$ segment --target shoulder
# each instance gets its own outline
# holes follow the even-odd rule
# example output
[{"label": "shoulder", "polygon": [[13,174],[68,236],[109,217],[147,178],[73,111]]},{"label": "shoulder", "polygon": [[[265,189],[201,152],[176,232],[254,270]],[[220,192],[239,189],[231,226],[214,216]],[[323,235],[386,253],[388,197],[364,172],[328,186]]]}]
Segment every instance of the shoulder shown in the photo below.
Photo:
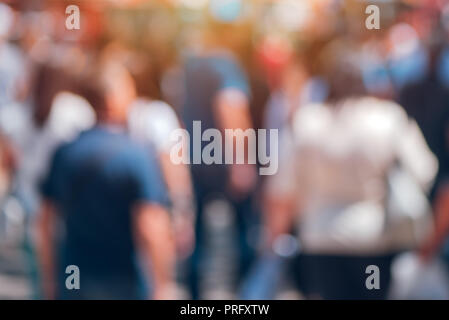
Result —
[{"label": "shoulder", "polygon": [[142,143],[146,144],[149,142],[154,143],[158,150],[164,149],[170,143],[169,136],[174,130],[181,127],[176,114],[172,108],[166,103],[162,101],[158,101],[138,100],[132,108],[131,108],[128,120],[130,134],[133,139]]},{"label": "shoulder", "polygon": [[145,145],[133,138],[128,135],[120,135],[120,147],[118,148],[119,154],[126,158],[131,159],[143,159],[153,152],[152,147]]},{"label": "shoulder", "polygon": [[397,125],[408,122],[408,117],[406,111],[398,104],[392,101],[371,97],[365,97],[346,101],[344,108],[348,108],[347,112],[352,114],[355,120],[358,117],[363,117],[368,121],[375,122],[380,125],[384,124]]},{"label": "shoulder", "polygon": [[295,136],[316,136],[318,133],[323,131],[330,126],[333,120],[333,117],[330,105],[319,103],[312,103],[300,107],[293,115],[291,124],[292,128],[292,134]]},{"label": "shoulder", "polygon": [[168,118],[176,118],[176,115],[172,108],[165,102],[160,100],[138,99],[132,106],[130,110],[130,121],[133,122],[143,118],[149,121],[156,122],[163,121]]},{"label": "shoulder", "polygon": [[51,161],[53,169],[62,166],[60,165],[68,162],[66,161],[72,157],[70,155],[76,147],[77,142],[76,141],[72,141],[70,142],[66,142],[62,143],[55,148],[51,154]]},{"label": "shoulder", "polygon": [[90,105],[85,99],[75,94],[67,92],[62,92],[57,94],[52,104],[51,112],[46,126],[58,137],[66,141],[74,138],[79,133],[84,130],[91,128],[95,122],[95,114],[92,107]]},{"label": "shoulder", "polygon": [[23,53],[20,49],[20,48],[16,46],[9,43],[6,43],[2,48],[0,51],[0,56],[3,63],[7,64],[8,68],[14,69],[20,69],[22,66],[25,59]]}]

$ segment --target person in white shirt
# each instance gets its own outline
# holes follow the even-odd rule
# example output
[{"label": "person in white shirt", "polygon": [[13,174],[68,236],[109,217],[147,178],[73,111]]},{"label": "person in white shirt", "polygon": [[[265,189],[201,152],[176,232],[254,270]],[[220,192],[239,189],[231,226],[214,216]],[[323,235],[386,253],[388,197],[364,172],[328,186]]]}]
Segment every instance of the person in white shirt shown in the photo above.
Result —
[{"label": "person in white shirt", "polygon": [[[429,150],[417,125],[409,120],[404,110],[398,105],[392,102],[365,96],[358,77],[358,70],[349,63],[351,56],[349,51],[333,49],[334,57],[326,59],[326,72],[330,95],[326,103],[302,106],[292,117],[289,130],[285,130],[280,142],[281,147],[279,172],[269,180],[266,186],[267,198],[267,243],[272,245],[278,236],[289,231],[292,225],[296,225],[302,252],[300,268],[305,294],[310,297],[329,299],[354,299],[385,298],[390,277],[390,264],[395,253],[404,249],[416,248],[425,237],[429,226],[429,208],[425,194],[435,174],[437,166],[436,159]],[[370,264],[380,268],[380,290],[369,290],[365,285],[366,269]]]},{"label": "person in white shirt", "polygon": [[181,128],[178,118],[172,108],[165,102],[158,100],[152,100],[145,98],[138,98],[130,109],[128,120],[128,128],[131,138],[149,148],[154,148],[156,152],[168,189],[171,202],[178,252],[181,258],[185,258],[189,256],[193,248],[193,239],[194,235],[193,228],[194,217],[193,198],[190,173],[188,167],[183,164],[174,164],[170,159],[170,152],[172,147],[175,142],[170,140],[170,134],[175,130]]}]

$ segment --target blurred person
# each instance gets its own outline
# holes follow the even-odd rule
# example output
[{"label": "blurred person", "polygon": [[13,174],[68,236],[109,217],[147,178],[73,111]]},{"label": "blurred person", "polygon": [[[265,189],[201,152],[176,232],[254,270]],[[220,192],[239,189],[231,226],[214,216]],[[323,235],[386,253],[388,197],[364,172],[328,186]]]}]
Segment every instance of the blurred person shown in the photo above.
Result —
[{"label": "blurred person", "polygon": [[410,25],[406,23],[397,23],[389,29],[388,38],[388,44],[390,48],[387,58],[388,67],[392,82],[397,90],[401,90],[406,86],[421,81],[426,75],[426,69],[429,57],[428,57],[425,46],[421,41],[415,29]]},{"label": "blurred person", "polygon": [[399,104],[404,108],[409,116],[416,121],[422,132],[429,147],[435,155],[438,160],[438,171],[431,190],[430,199],[433,200],[437,192],[439,186],[447,177],[449,170],[449,143],[447,134],[449,126],[449,88],[445,86],[443,79],[440,76],[441,66],[441,61],[444,51],[444,41],[441,34],[434,32],[428,42],[428,51],[429,61],[426,76],[416,82],[410,84],[399,91],[398,100]]},{"label": "blurred person", "polygon": [[175,142],[170,140],[171,133],[181,127],[176,114],[170,105],[152,96],[152,75],[146,54],[126,47],[122,44],[117,42],[112,42],[103,49],[101,56],[101,61],[119,61],[125,65],[133,77],[133,85],[136,91],[137,97],[129,108],[127,127],[130,137],[151,152],[156,152],[159,163],[168,189],[170,201],[170,211],[172,215],[178,252],[180,258],[189,256],[193,248],[193,228],[194,218],[193,193],[189,168],[183,164],[174,164],[170,159],[170,152]]},{"label": "blurred person", "polygon": [[[7,152],[14,157],[7,156],[15,163],[6,167],[10,170],[6,174],[8,188],[0,201],[0,218],[5,224],[5,233],[0,232],[3,240],[10,241],[22,258],[22,248],[27,254],[31,244],[28,237],[28,222],[33,210],[31,206],[32,198],[29,186],[35,181],[28,180],[30,165],[35,168],[40,166],[39,155],[34,154],[30,157],[28,153],[34,144],[28,142],[35,137],[34,127],[32,121],[32,102],[30,96],[30,89],[32,65],[26,51],[10,41],[13,36],[17,36],[17,31],[25,27],[22,17],[22,13],[13,11],[8,5],[1,3],[0,8],[0,134]],[[24,269],[30,274],[34,274],[32,264],[34,260],[31,255],[25,254],[28,263]],[[13,233],[8,232],[9,225],[15,225],[21,228],[15,229]],[[36,290],[32,290],[31,298],[36,296]],[[29,277],[34,280],[35,276]],[[2,237],[6,234],[6,238]]]},{"label": "blurred person", "polygon": [[178,118],[172,108],[165,102],[158,100],[152,100],[146,97],[141,97],[134,101],[129,111],[128,120],[128,129],[131,138],[140,144],[145,148],[156,154],[169,195],[170,205],[170,210],[177,256],[176,277],[180,295],[185,288],[187,279],[185,274],[187,261],[194,249],[194,237],[195,213],[193,191],[190,171],[187,165],[182,163],[178,164],[173,163],[170,158],[170,153],[173,146],[174,142],[170,140],[170,135],[176,130],[181,128]]},{"label": "blurred person", "polygon": [[[386,299],[391,276],[390,263],[397,252],[418,246],[428,230],[428,206],[424,192],[429,186],[436,170],[436,161],[428,148],[416,123],[410,120],[400,106],[392,102],[367,96],[360,77],[355,46],[340,38],[327,46],[320,55],[320,66],[329,87],[329,95],[325,103],[306,105],[296,111],[280,142],[280,169],[277,175],[270,178],[266,186],[266,236],[267,250],[271,251],[279,236],[288,233],[293,228],[298,232],[301,253],[295,265],[295,272],[302,290],[306,297],[328,299]],[[368,276],[365,272],[369,265],[376,265],[380,271],[380,290],[369,290],[365,285]]]},{"label": "blurred person", "polygon": [[131,138],[150,149],[156,151],[167,188],[169,194],[177,244],[177,248],[181,257],[186,257],[190,255],[193,249],[193,224],[195,215],[193,201],[193,195],[190,172],[188,167],[183,164],[174,164],[170,159],[170,152],[174,142],[170,140],[170,134],[175,130],[181,127],[176,115],[170,106],[164,102],[159,100],[152,100],[143,97],[136,100],[131,106],[128,118],[128,125]]},{"label": "blurred person", "polygon": [[0,3],[0,109],[18,101],[20,97],[24,79],[25,65],[25,60],[20,49],[9,41],[10,33],[15,19],[13,10],[7,4]]},{"label": "blurred person", "polygon": [[359,67],[362,69],[362,79],[368,93],[377,97],[387,99],[392,99],[395,93],[392,80],[389,71],[385,54],[386,49],[384,44],[382,36],[377,36],[369,39],[362,44],[361,52],[362,60]]},{"label": "blurred person", "polygon": [[[0,134],[5,150],[10,150],[9,154],[16,153],[17,143],[18,137],[23,129],[27,113],[25,109],[23,93],[27,71],[26,64],[26,60],[21,49],[10,41],[11,33],[15,20],[16,13],[6,4],[0,3]],[[16,157],[12,158],[8,156],[13,162],[17,161]],[[11,176],[11,180],[13,172],[6,173]],[[11,170],[13,166],[8,166]],[[15,162],[14,166],[18,165]]]},{"label": "blurred person", "polygon": [[7,118],[15,122],[15,128],[11,134],[17,156],[17,169],[14,176],[14,183],[11,192],[11,196],[19,201],[21,208],[25,214],[24,221],[25,230],[23,247],[25,251],[28,265],[28,271],[33,284],[33,296],[39,296],[35,250],[32,238],[33,226],[41,200],[39,189],[39,184],[49,169],[52,153],[63,143],[69,142],[77,136],[81,131],[92,127],[95,121],[95,115],[89,103],[79,96],[67,91],[73,88],[68,75],[61,67],[48,62],[34,65],[30,86],[30,97],[22,110],[21,118],[10,109]]},{"label": "blurred person", "polygon": [[428,39],[429,61],[427,76],[420,81],[404,88],[400,93],[399,99],[410,117],[415,119],[423,132],[429,146],[438,159],[439,166],[430,197],[434,208],[435,217],[433,234],[428,237],[420,250],[420,254],[423,261],[429,261],[440,254],[449,268],[449,243],[448,239],[449,227],[449,191],[448,187],[449,159],[449,104],[449,89],[447,85],[445,72],[446,67],[447,46],[442,29],[436,28]]},{"label": "blurred person", "polygon": [[[174,233],[177,257],[176,277],[179,289],[183,290],[186,285],[186,265],[194,249],[194,242],[195,208],[191,174],[188,166],[182,163],[176,164],[171,161],[170,154],[175,142],[170,139],[172,133],[181,128],[178,117],[170,105],[154,96],[151,83],[153,75],[151,68],[143,68],[133,71],[138,97],[130,108],[128,116],[128,130],[131,138],[145,147],[156,152],[157,156],[168,191],[170,203],[170,211]],[[144,55],[132,54],[135,65],[140,66],[145,63]]]},{"label": "blurred person", "polygon": [[303,102],[305,94],[305,89],[308,78],[308,73],[301,61],[296,60],[294,61],[290,61],[284,68],[283,74],[282,74],[279,88],[271,93],[268,103],[265,118],[265,127],[268,128],[282,129],[288,122],[288,120],[291,116]]},{"label": "blurred person", "polygon": [[[199,41],[194,49],[195,53],[186,58],[183,69],[184,83],[184,94],[181,115],[184,125],[193,140],[193,121],[201,121],[202,130],[213,128],[220,129],[224,134],[224,129],[240,129],[245,130],[252,127],[249,106],[250,93],[247,78],[236,59],[228,48],[233,48],[233,26],[211,20],[206,30],[203,30]],[[254,209],[252,201],[252,193],[256,185],[257,178],[255,165],[246,164],[217,165],[194,164],[190,165],[195,195],[196,216],[195,237],[195,249],[192,256],[189,274],[189,283],[192,296],[196,300],[200,295],[201,269],[207,242],[204,217],[204,209],[207,201],[218,195],[224,196],[230,203],[235,211],[238,237],[238,264],[237,281],[246,273],[254,253],[249,241],[248,233],[254,216]],[[201,145],[201,150],[207,144],[204,140]]]},{"label": "blurred person", "polygon": [[15,154],[11,145],[9,141],[4,136],[0,135],[0,208],[3,208],[3,204],[10,190],[12,184],[13,174],[16,168]]},{"label": "blurred person", "polygon": [[87,101],[78,95],[73,93],[73,85],[70,74],[60,67],[47,62],[35,66],[35,73],[31,90],[32,99],[31,116],[20,146],[20,169],[18,174],[19,192],[23,195],[28,212],[35,213],[40,204],[39,183],[47,173],[51,160],[51,156],[60,145],[71,141],[82,131],[91,128],[95,122],[95,113]]},{"label": "blurred person", "polygon": [[[135,98],[135,93],[130,75],[118,64],[102,65],[80,81],[82,95],[94,107],[97,118],[97,126],[82,133],[73,141],[58,148],[54,154],[49,172],[42,185],[43,201],[39,217],[37,242],[42,270],[42,284],[46,298],[71,299],[119,299],[170,298],[174,256],[169,218],[165,209],[166,195],[163,182],[155,157],[135,143],[125,134],[125,129],[129,107]],[[68,265],[76,265],[80,269],[81,285],[79,290],[69,291],[65,286],[65,270]],[[146,277],[151,265],[151,279]],[[57,224],[58,218],[62,220],[62,224]]]},{"label": "blurred person", "polygon": [[29,236],[29,223],[36,210],[37,196],[37,182],[34,178],[38,176],[45,165],[42,155],[46,155],[47,148],[39,148],[37,143],[42,136],[33,121],[33,100],[32,86],[38,82],[33,82],[33,65],[31,57],[25,48],[16,45],[9,41],[15,31],[25,27],[22,12],[15,12],[4,4],[0,4],[0,135],[3,135],[3,140],[12,156],[8,156],[14,163],[8,166],[10,172],[7,173],[9,183],[7,193],[3,195],[0,205],[0,210],[6,224],[7,230],[9,224],[19,227],[12,233],[6,234],[6,238],[16,245],[21,257],[25,257],[26,265],[24,269],[31,280],[32,288],[30,297],[37,296],[37,280],[34,256]]},{"label": "blurred person", "polygon": [[303,105],[310,103],[318,103],[324,101],[326,94],[326,87],[322,80],[318,77],[314,77],[306,65],[311,62],[307,61],[305,56],[292,56],[286,65],[283,70],[279,87],[273,90],[268,101],[265,116],[265,128],[278,129],[282,131],[283,127],[287,127],[292,115]]},{"label": "blurred person", "polygon": [[[64,42],[55,35],[55,16],[51,9],[43,11],[25,11],[18,13],[19,43],[24,52],[14,52],[15,58],[19,60],[24,78],[14,84],[13,91],[18,91],[22,102],[0,110],[0,127],[10,136],[17,154],[18,168],[14,185],[13,196],[18,198],[20,203],[27,215],[27,220],[32,220],[39,206],[40,196],[38,190],[38,181],[45,175],[50,160],[50,156],[60,143],[67,142],[76,136],[79,132],[92,126],[95,120],[94,112],[87,102],[75,94],[70,94],[66,91],[72,89],[69,77],[69,72],[80,69],[80,61],[87,61],[88,50],[81,51],[76,47],[77,43]],[[14,65],[13,61],[8,61],[11,69]]]}]

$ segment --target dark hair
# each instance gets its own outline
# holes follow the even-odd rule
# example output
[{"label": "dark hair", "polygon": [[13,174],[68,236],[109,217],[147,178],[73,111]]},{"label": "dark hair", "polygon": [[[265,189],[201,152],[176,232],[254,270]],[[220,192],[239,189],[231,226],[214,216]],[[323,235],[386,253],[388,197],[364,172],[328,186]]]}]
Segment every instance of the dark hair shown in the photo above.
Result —
[{"label": "dark hair", "polygon": [[104,74],[105,68],[102,64],[98,66],[93,68],[85,71],[79,74],[74,77],[74,89],[75,93],[85,98],[93,108],[97,114],[103,112],[106,108],[107,85],[105,81],[105,77]]},{"label": "dark hair", "polygon": [[58,93],[65,90],[70,91],[73,89],[73,83],[69,74],[62,69],[47,63],[42,63],[36,67],[36,70],[34,76],[33,95],[34,99],[33,120],[36,125],[40,127],[44,125],[51,111],[52,102]]},{"label": "dark hair", "polygon": [[81,78],[77,85],[77,91],[76,93],[85,98],[94,109],[96,113],[102,112],[106,107],[106,87],[99,81],[97,77],[93,76],[88,76],[90,77],[85,77]]},{"label": "dark hair", "polygon": [[366,94],[366,90],[363,81],[360,69],[358,65],[358,57],[356,53],[357,51],[352,44],[344,40],[337,40],[330,43],[321,51],[318,64],[319,73],[324,79],[328,86],[328,101],[336,101],[350,97],[357,96],[361,96]]}]

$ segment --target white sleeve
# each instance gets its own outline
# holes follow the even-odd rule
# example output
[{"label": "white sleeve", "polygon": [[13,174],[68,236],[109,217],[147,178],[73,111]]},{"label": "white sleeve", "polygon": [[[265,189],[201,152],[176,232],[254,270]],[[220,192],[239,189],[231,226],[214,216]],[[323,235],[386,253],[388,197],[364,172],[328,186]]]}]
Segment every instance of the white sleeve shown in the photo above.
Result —
[{"label": "white sleeve", "polygon": [[170,149],[174,142],[170,140],[170,134],[176,129],[181,128],[177,117],[175,113],[167,103],[160,101],[145,101],[139,100],[132,108],[129,115],[129,129],[132,137],[144,143],[150,143],[154,145],[158,152],[169,152]]},{"label": "white sleeve", "polygon": [[279,154],[279,168],[277,173],[269,177],[266,184],[265,189],[271,196],[283,197],[294,196],[297,192],[296,169],[295,144],[292,132],[289,128],[285,128],[282,132],[280,137]]},{"label": "white sleeve", "polygon": [[63,141],[69,141],[77,136],[80,132],[88,129],[94,126],[96,119],[95,112],[88,102],[82,97],[69,92],[62,92],[57,94],[53,101],[50,115],[47,123],[47,127],[58,140]]},{"label": "white sleeve", "polygon": [[436,158],[429,148],[417,124],[414,120],[410,120],[406,118],[403,122],[403,125],[398,126],[399,131],[398,134],[397,151],[400,162],[408,172],[412,174],[412,175],[424,190],[428,190],[429,189],[438,169],[438,163]]}]

